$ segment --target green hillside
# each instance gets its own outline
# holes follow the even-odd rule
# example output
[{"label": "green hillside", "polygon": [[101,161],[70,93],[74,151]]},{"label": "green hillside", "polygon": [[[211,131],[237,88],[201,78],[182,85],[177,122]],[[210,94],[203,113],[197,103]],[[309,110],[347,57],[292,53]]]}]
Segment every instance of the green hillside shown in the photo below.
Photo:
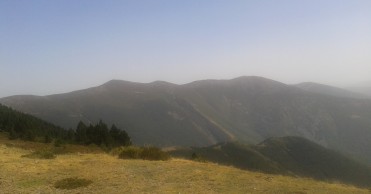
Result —
[{"label": "green hillside", "polygon": [[255,146],[254,147],[257,151],[279,164],[284,169],[297,175],[310,177],[321,180],[335,181],[339,181],[347,183],[350,183],[362,186],[371,186],[371,168],[344,156],[334,151],[325,148],[306,139],[298,137],[285,137],[281,138],[270,138]]},{"label": "green hillside", "polygon": [[173,156],[191,159],[194,155],[199,159],[226,165],[231,165],[239,168],[274,174],[282,174],[286,175],[307,177],[330,182],[341,182],[366,187],[371,187],[371,168],[367,167],[336,152],[325,148],[301,137],[283,137],[279,138],[270,138],[256,145],[245,145],[238,143],[224,143],[202,148],[182,148],[171,152]]}]

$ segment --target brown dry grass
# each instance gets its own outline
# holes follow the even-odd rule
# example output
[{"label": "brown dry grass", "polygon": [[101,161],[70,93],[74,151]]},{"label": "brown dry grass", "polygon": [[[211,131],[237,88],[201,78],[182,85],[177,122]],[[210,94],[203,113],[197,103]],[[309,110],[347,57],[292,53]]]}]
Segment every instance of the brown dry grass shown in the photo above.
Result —
[{"label": "brown dry grass", "polygon": [[[76,154],[70,154],[58,155],[57,159],[47,160],[33,159],[20,157],[32,151],[13,147],[9,147],[0,143],[0,193],[370,193],[369,190],[338,184],[330,184],[307,179],[278,176],[240,170],[235,168],[206,163],[200,163],[186,160],[174,159],[166,161],[121,160],[107,154],[102,153]],[[93,183],[86,187],[73,190],[62,190],[54,188],[55,182],[68,177],[76,177],[91,180]]]}]

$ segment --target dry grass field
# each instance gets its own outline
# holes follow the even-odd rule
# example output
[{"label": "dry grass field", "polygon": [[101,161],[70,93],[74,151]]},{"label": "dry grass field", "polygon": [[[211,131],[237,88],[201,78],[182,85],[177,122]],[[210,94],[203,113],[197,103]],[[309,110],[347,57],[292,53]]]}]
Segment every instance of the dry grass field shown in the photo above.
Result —
[{"label": "dry grass field", "polygon": [[[21,156],[31,153],[32,150],[41,148],[44,144],[16,141],[10,141],[0,137],[0,193],[83,193],[276,193],[370,193],[370,190],[339,184],[329,184],[308,179],[271,175],[240,170],[235,168],[208,163],[200,163],[186,160],[176,159],[164,161],[122,160],[112,156],[93,149],[88,152],[83,153],[85,148],[74,147],[78,152],[59,155],[54,159],[32,159]],[[75,189],[67,190],[55,188],[55,183],[63,179],[74,177],[90,180],[92,184]]]}]

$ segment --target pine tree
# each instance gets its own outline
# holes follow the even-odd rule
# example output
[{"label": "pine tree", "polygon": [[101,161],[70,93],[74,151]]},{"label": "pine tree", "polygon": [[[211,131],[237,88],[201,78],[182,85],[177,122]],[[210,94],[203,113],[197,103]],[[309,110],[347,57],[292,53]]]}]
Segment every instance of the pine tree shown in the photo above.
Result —
[{"label": "pine tree", "polygon": [[80,121],[77,126],[76,131],[76,133],[75,138],[78,143],[82,143],[84,144],[88,142],[87,131],[87,126],[81,121]]}]

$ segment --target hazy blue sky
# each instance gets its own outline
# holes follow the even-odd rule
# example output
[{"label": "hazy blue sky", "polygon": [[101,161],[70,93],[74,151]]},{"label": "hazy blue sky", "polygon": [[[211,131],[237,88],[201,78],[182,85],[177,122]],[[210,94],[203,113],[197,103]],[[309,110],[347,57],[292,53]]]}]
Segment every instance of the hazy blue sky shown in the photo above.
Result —
[{"label": "hazy blue sky", "polygon": [[101,84],[111,79],[119,79],[142,82],[150,82],[156,80],[163,80],[175,83],[184,83],[205,78],[227,79],[244,75],[259,75],[287,83],[294,83],[308,81],[339,85],[344,85],[371,80],[371,0],[245,0],[241,1],[227,0],[220,1],[216,0],[147,0],[116,1],[72,0],[0,0],[0,97],[18,94],[34,94],[41,95],[71,91]]}]

